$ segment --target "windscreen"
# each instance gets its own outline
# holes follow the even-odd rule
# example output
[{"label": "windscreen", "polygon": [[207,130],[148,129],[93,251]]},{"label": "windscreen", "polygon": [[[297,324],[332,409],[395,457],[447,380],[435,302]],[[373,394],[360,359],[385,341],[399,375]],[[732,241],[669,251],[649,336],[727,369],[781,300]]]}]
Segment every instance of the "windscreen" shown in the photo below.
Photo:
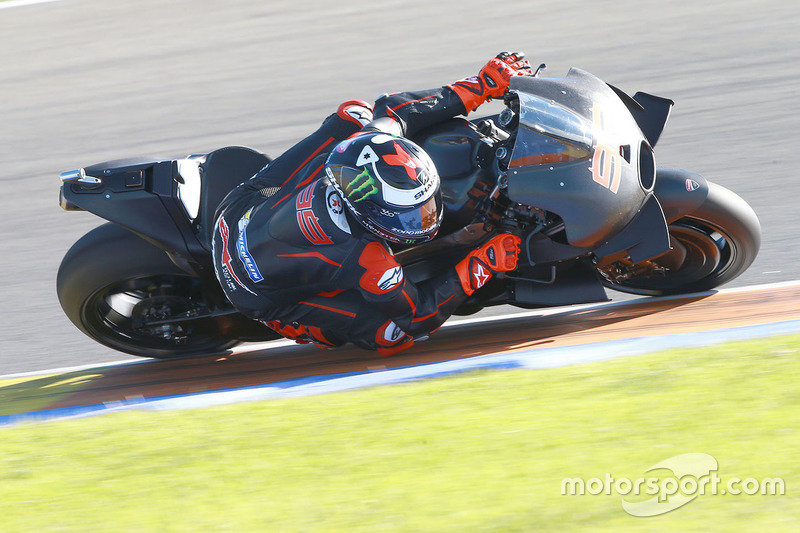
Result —
[{"label": "windscreen", "polygon": [[590,158],[592,154],[592,124],[585,119],[563,107],[550,101],[519,91],[520,118],[518,132],[509,166],[513,168],[537,165],[561,163]]}]

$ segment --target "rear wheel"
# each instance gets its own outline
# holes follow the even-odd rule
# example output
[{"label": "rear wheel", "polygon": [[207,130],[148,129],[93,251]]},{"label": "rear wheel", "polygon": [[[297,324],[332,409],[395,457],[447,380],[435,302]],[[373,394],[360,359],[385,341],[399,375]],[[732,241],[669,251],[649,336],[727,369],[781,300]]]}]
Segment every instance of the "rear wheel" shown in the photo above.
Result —
[{"label": "rear wheel", "polygon": [[238,340],[232,340],[224,336],[225,323],[223,317],[208,317],[209,312],[203,297],[203,282],[174,265],[165,252],[125,229],[113,224],[105,224],[85,234],[68,252],[60,265],[57,280],[57,292],[62,308],[71,321],[88,336],[113,349],[139,356],[161,358],[217,353],[237,344]]},{"label": "rear wheel", "polygon": [[698,209],[668,225],[673,250],[642,264],[623,266],[626,271],[639,273],[627,279],[614,282],[606,280],[605,285],[613,290],[644,295],[660,295],[679,294],[709,290],[733,279],[746,270],[754,260],[760,247],[761,233],[760,224],[754,211],[743,199],[731,191],[717,184],[709,183],[708,197]]}]

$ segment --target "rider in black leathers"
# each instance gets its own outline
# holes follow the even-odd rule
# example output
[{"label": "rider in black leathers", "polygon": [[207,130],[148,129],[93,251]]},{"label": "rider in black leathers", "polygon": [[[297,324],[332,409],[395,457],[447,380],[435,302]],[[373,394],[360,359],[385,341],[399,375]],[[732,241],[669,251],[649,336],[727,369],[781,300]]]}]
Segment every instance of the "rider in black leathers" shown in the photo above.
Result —
[{"label": "rider in black leathers", "polygon": [[520,239],[510,234],[499,234],[466,256],[453,270],[418,285],[405,278],[386,241],[407,244],[433,239],[440,224],[442,210],[438,173],[427,155],[408,138],[425,128],[461,114],[467,114],[492,97],[502,97],[512,75],[531,75],[530,65],[520,53],[503,53],[488,62],[479,75],[433,90],[398,93],[379,97],[374,108],[360,101],[346,102],[315,131],[229,194],[218,208],[213,240],[215,272],[228,298],[241,313],[264,323],[286,337],[330,348],[349,342],[390,355],[411,347],[414,337],[427,334],[438,328],[464,300],[497,272],[515,269]]}]

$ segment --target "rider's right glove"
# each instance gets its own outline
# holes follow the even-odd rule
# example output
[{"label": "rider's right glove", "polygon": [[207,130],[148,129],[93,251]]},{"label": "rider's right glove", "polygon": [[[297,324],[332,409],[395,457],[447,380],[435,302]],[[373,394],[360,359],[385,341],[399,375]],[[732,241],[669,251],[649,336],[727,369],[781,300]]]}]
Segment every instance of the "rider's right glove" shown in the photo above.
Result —
[{"label": "rider's right glove", "polygon": [[517,263],[521,239],[515,235],[508,233],[504,233],[494,237],[479,248],[473,251],[455,266],[462,288],[467,295],[471,295],[493,277],[494,273],[515,270]]},{"label": "rider's right glove", "polygon": [[529,76],[533,74],[529,61],[524,59],[523,52],[504,52],[499,54],[484,66],[477,77],[471,77],[460,80],[449,86],[460,98],[468,113],[473,111],[479,106],[492,98],[502,97],[509,86],[511,76]]}]

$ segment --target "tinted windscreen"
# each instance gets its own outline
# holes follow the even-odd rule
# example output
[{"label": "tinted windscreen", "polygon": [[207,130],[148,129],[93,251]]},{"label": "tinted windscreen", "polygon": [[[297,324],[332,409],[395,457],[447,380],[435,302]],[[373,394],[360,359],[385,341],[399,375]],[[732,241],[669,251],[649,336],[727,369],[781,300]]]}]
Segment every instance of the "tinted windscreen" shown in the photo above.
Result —
[{"label": "tinted windscreen", "polygon": [[592,151],[592,125],[588,121],[569,110],[543,99],[521,92],[518,93],[520,106],[520,119],[517,137],[509,166],[516,167],[567,162],[591,157]]}]

